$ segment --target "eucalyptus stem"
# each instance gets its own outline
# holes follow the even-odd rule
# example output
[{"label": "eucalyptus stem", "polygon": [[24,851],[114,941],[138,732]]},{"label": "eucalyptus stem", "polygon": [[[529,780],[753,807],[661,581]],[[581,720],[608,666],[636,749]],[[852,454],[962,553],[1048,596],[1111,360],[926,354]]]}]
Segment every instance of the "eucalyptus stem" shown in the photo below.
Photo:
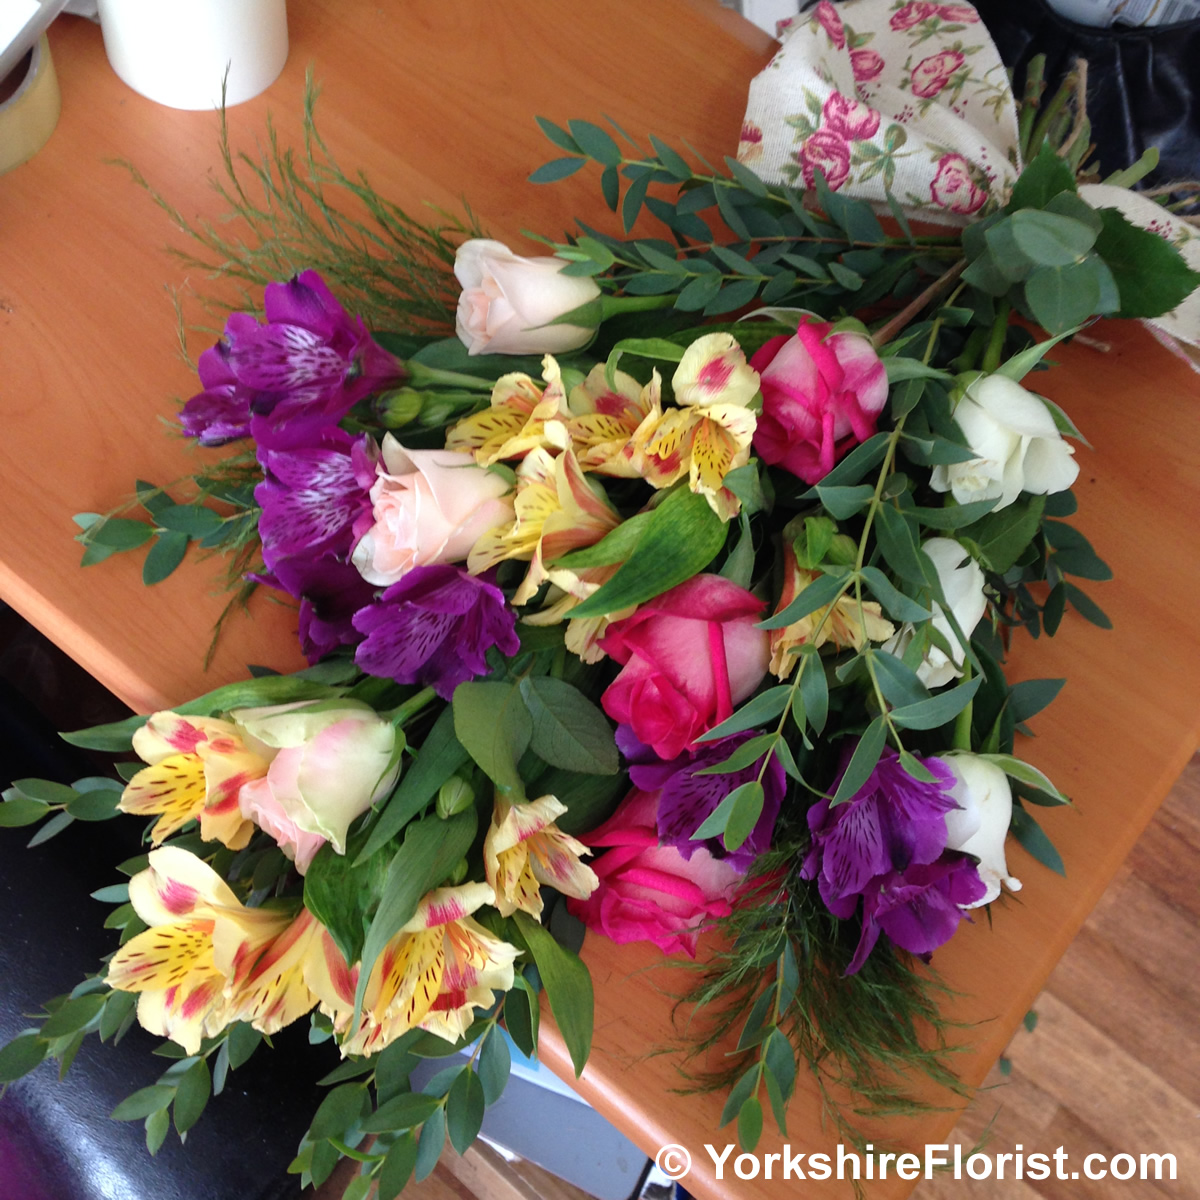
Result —
[{"label": "eucalyptus stem", "polygon": [[872,342],[877,349],[885,345],[891,340],[921,311],[951,287],[968,265],[966,259],[961,259],[935,280],[901,310],[891,318],[872,335]]}]

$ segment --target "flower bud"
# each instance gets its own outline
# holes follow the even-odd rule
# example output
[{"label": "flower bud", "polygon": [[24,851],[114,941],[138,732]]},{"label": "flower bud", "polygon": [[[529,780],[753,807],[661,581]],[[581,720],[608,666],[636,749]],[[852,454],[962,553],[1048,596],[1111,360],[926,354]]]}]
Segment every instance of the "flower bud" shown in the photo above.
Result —
[{"label": "flower bud", "polygon": [[468,864],[465,857],[459,860],[452,871],[448,881],[444,886],[455,886],[462,883],[466,879],[468,872]]},{"label": "flower bud", "polygon": [[374,405],[377,417],[383,427],[389,429],[401,428],[415,420],[422,412],[425,398],[418,392],[410,388],[401,388],[385,392],[375,400]]},{"label": "flower bud", "polygon": [[439,788],[436,804],[436,811],[439,818],[445,820],[472,807],[475,799],[475,791],[467,781],[458,776],[453,776]]}]

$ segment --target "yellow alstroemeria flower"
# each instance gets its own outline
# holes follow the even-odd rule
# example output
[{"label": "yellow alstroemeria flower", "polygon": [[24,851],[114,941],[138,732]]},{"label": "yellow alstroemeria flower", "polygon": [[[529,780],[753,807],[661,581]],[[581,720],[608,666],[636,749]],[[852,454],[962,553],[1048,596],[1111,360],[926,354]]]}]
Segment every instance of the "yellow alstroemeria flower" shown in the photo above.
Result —
[{"label": "yellow alstroemeria flower", "polygon": [[739,512],[739,501],[723,485],[727,473],[748,463],[757,415],[748,406],[759,391],[759,375],[749,366],[737,341],[727,333],[704,334],[687,348],[671,381],[679,408],[667,410],[657,421],[646,421],[633,438],[631,453],[639,475],[656,488],[669,487],[687,474],[691,491],[704,495],[721,520],[728,520]]},{"label": "yellow alstroemeria flower", "polygon": [[502,376],[494,385],[489,408],[464,418],[447,432],[446,450],[473,453],[478,464],[485,467],[506,459],[521,458],[537,447],[563,449],[568,443],[565,421],[569,414],[559,367],[552,355],[543,357],[544,390],[527,374],[513,373]]},{"label": "yellow alstroemeria flower", "polygon": [[598,886],[598,880],[591,868],[581,862],[581,856],[592,853],[586,846],[557,828],[556,820],[567,812],[567,807],[551,794],[527,803],[511,803],[501,799],[497,800],[483,849],[486,877],[496,894],[495,907],[506,917],[519,910],[539,919],[544,908],[539,887],[544,884],[572,897],[586,900]]},{"label": "yellow alstroemeria flower", "polygon": [[512,987],[517,949],[489,932],[469,915],[495,898],[492,888],[483,882],[462,885],[437,889],[424,896],[413,918],[392,938],[374,965],[365,990],[362,1015],[358,1028],[351,1030],[358,970],[348,970],[336,955],[326,955],[324,976],[315,971],[310,980],[341,1039],[342,1055],[375,1053],[409,1030],[418,1027],[454,1043],[473,1022],[475,1009],[492,1005],[495,991],[506,991]]},{"label": "yellow alstroemeria flower", "polygon": [[595,473],[630,478],[638,477],[640,473],[634,454],[640,431],[645,438],[661,418],[661,377],[655,368],[650,382],[643,386],[627,373],[618,370],[615,374],[615,388],[608,388],[605,364],[596,364],[582,384],[572,389],[568,402],[571,416],[567,423],[571,444],[582,467]]},{"label": "yellow alstroemeria flower", "polygon": [[133,748],[149,766],[138,772],[126,786],[118,806],[124,813],[161,816],[152,831],[152,843],[157,846],[192,819],[199,819],[201,836],[206,840],[218,840],[231,849],[242,849],[255,831],[253,823],[242,816],[237,799],[241,785],[267,775],[268,761],[248,748],[231,722],[215,718],[184,716],[168,711],[153,714],[133,738]]},{"label": "yellow alstroemeria flower", "polygon": [[[769,668],[779,679],[786,679],[792,674],[797,658],[794,649],[804,643],[819,647],[830,642],[838,648],[860,650],[867,641],[884,642],[895,633],[895,626],[883,616],[880,605],[873,601],[864,601],[860,620],[859,607],[852,594],[842,595],[834,604],[819,609],[783,628],[770,631],[771,658]],[[820,572],[799,567],[790,546],[786,553],[785,569],[787,573],[776,612],[781,612],[801,592],[820,576]]]},{"label": "yellow alstroemeria flower", "polygon": [[[106,981],[112,989],[139,993],[138,1020],[149,1032],[174,1040],[190,1054],[197,1053],[203,1038],[217,1035],[231,1022],[242,1019],[240,995],[231,985],[239,970],[248,978],[267,947],[287,931],[294,918],[280,910],[246,909],[219,875],[194,854],[176,847],[164,847],[149,853],[149,867],[129,880],[130,903],[149,928],[123,945],[110,960]],[[310,994],[306,1012],[317,999]]]}]

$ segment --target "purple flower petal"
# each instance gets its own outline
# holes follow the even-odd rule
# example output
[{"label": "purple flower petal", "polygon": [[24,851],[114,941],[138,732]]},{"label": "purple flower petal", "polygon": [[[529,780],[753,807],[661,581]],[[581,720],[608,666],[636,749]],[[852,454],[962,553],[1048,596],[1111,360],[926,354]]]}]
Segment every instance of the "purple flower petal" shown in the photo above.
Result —
[{"label": "purple flower petal", "polygon": [[303,651],[311,663],[340,646],[358,642],[361,636],[353,624],[354,615],[374,599],[375,588],[361,577],[352,564],[327,556],[319,559],[285,558],[276,561],[272,573],[280,588],[300,600],[299,630]]}]

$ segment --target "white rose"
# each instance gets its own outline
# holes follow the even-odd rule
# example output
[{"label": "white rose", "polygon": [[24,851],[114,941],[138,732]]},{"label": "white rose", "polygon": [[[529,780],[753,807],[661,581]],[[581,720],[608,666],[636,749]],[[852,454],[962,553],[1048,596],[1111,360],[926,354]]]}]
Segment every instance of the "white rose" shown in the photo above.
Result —
[{"label": "white rose", "polygon": [[947,849],[965,852],[977,858],[979,875],[988,890],[982,898],[965,907],[971,908],[990,903],[999,896],[1002,882],[1013,892],[1021,890],[1021,882],[1009,875],[1005,855],[1005,843],[1011,821],[1012,809],[1011,789],[1006,775],[996,764],[971,754],[954,754],[941,759],[955,774],[955,782],[950,793],[960,807],[946,814]]},{"label": "white rose", "polygon": [[[986,610],[987,600],[984,591],[984,573],[962,545],[953,539],[937,537],[925,541],[921,547],[933,562],[944,596],[959,627],[968,640]],[[949,657],[940,647],[931,644],[916,672],[921,682],[931,688],[942,687],[961,675],[960,669],[965,657],[965,648],[956,635],[941,605],[937,601],[932,602],[933,627],[944,636],[953,650],[953,657]],[[907,623],[896,635],[883,644],[882,650],[901,657],[915,633],[913,626]]]},{"label": "white rose", "polygon": [[954,418],[976,458],[964,462],[934,466],[930,485],[939,492],[951,492],[958,503],[998,498],[996,511],[1013,503],[1022,491],[1045,495],[1068,489],[1076,479],[1080,467],[1073,459],[1074,449],[1064,441],[1044,400],[1005,376],[993,374],[971,382],[955,409]]},{"label": "white rose", "polygon": [[580,348],[592,338],[595,328],[549,323],[600,296],[600,289],[591,278],[561,275],[566,262],[556,257],[522,258],[500,242],[474,238],[462,244],[457,251],[454,272],[463,289],[457,309],[456,331],[471,355],[487,353],[500,354],[559,353]]}]

